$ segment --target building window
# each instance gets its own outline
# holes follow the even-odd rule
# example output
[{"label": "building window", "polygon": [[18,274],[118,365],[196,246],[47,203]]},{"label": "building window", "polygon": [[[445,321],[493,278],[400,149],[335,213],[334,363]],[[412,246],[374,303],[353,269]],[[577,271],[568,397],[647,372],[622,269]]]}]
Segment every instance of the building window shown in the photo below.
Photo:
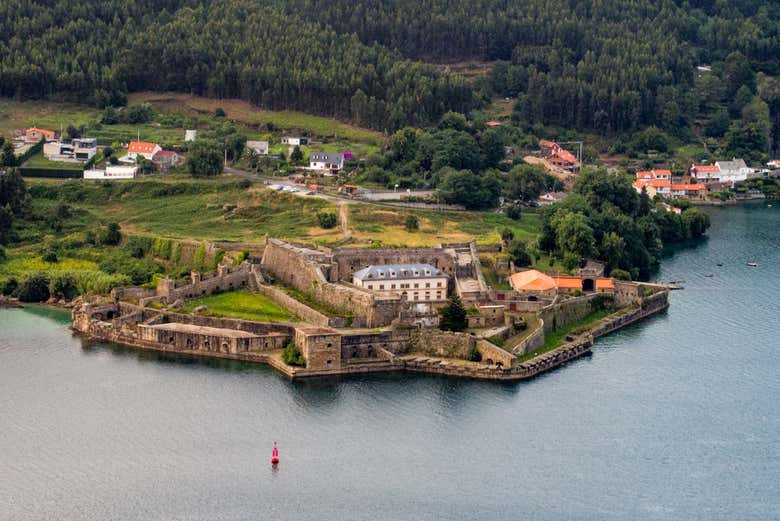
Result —
[{"label": "building window", "polygon": [[396,289],[396,284],[391,284],[391,289]]},{"label": "building window", "polygon": [[426,288],[430,288],[431,286],[431,285],[428,281],[425,286]]},{"label": "building window", "polygon": [[414,286],[414,288],[419,288],[419,283],[415,283]]},{"label": "building window", "polygon": [[437,282],[437,287],[442,287],[442,282]]},{"label": "building window", "polygon": [[379,287],[380,290],[384,290],[384,284],[380,284]]}]

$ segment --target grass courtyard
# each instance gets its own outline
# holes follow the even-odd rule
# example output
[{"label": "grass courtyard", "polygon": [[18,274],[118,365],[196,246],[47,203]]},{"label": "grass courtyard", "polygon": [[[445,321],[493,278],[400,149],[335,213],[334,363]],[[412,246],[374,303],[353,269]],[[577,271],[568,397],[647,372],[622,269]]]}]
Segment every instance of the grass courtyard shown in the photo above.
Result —
[{"label": "grass courtyard", "polygon": [[216,294],[186,301],[184,311],[189,312],[200,306],[207,306],[207,311],[203,314],[208,316],[238,318],[247,320],[279,322],[292,321],[296,320],[295,316],[263,295],[256,294],[248,290],[238,290],[230,292]]}]

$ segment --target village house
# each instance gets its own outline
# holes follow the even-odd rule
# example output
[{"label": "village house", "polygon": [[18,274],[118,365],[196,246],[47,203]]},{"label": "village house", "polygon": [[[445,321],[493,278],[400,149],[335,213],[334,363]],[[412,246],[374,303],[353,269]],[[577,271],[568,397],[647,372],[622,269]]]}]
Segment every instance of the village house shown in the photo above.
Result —
[{"label": "village house", "polygon": [[754,173],[753,169],[747,166],[744,160],[736,158],[730,161],[718,161],[713,165],[692,165],[690,169],[690,174],[693,179],[706,184],[715,183],[721,183],[730,184],[748,179]]},{"label": "village house", "polygon": [[46,158],[53,161],[72,160],[87,161],[96,155],[97,151],[97,142],[96,138],[77,138],[71,140],[55,141],[45,142],[43,148],[43,153]]},{"label": "village house", "polygon": [[641,193],[643,188],[645,189],[649,197],[653,198],[657,195],[669,197],[671,193],[671,181],[668,179],[641,179],[633,182],[632,185],[638,193]]},{"label": "village house", "polygon": [[636,176],[637,180],[643,180],[664,179],[671,180],[672,174],[670,170],[664,169],[655,169],[648,171],[637,171]]},{"label": "village house", "polygon": [[196,140],[197,134],[197,130],[185,130],[185,136],[184,141],[187,142],[192,142]]},{"label": "village house", "polygon": [[281,138],[281,144],[286,145],[293,146],[308,145],[308,138],[302,137],[288,137],[286,136]]},{"label": "village house", "polygon": [[341,153],[311,152],[310,157],[310,164],[309,168],[313,170],[326,170],[331,172],[340,170],[343,168],[344,160],[344,155]]},{"label": "village house", "polygon": [[139,155],[148,160],[152,160],[155,155],[163,149],[156,143],[132,141],[129,145],[127,157],[131,160],[135,161]]},{"label": "village house", "polygon": [[50,130],[42,129],[35,127],[30,127],[25,130],[25,135],[24,139],[25,143],[30,144],[34,144],[40,142],[41,140],[50,141],[54,141],[56,138],[56,133]]},{"label": "village house", "polygon": [[574,172],[578,170],[580,165],[575,156],[569,151],[561,147],[558,143],[547,140],[540,140],[539,144],[542,154],[549,163],[553,166],[570,172]]},{"label": "village house", "polygon": [[430,303],[441,302],[447,299],[448,277],[444,272],[429,264],[400,264],[396,265],[373,265],[355,272],[353,278],[353,285],[384,295],[401,295],[409,301]]},{"label": "village house", "polygon": [[671,198],[680,199],[697,200],[695,199],[701,200],[706,198],[707,190],[706,185],[699,183],[694,184],[672,184],[670,187],[670,194]]},{"label": "village house", "polygon": [[264,156],[268,155],[269,151],[269,141],[246,141],[246,149],[255,153],[259,155]]},{"label": "village house", "polygon": [[161,150],[152,157],[152,162],[154,163],[155,167],[161,170],[166,171],[175,166],[181,163],[183,157],[174,151],[166,150]]},{"label": "village house", "polygon": [[767,168],[772,171],[779,169],[780,169],[780,160],[776,159],[770,161],[766,163]]},{"label": "village house", "polygon": [[578,293],[614,293],[615,289],[614,281],[610,278],[602,277],[560,276],[551,276],[534,269],[514,273],[509,278],[510,284],[515,291],[530,300],[543,299],[551,299],[558,295],[574,295]]}]

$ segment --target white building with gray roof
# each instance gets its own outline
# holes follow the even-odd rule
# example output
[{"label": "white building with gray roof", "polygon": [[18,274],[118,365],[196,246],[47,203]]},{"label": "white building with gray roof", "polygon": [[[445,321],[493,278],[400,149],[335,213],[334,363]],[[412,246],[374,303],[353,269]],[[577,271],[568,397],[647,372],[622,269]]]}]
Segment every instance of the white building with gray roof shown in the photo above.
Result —
[{"label": "white building with gray roof", "polygon": [[423,302],[430,303],[441,302],[447,300],[448,276],[443,271],[429,264],[400,264],[396,265],[372,265],[353,273],[353,285],[383,295],[401,295],[411,302]]}]

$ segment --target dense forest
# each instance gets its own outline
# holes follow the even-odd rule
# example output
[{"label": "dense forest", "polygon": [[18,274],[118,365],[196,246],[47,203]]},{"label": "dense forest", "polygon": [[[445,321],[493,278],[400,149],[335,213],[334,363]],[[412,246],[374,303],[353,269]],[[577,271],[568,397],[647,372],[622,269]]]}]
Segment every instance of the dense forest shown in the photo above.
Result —
[{"label": "dense forest", "polygon": [[353,36],[337,33],[294,14],[246,0],[192,1],[139,0],[127,2],[86,0],[58,2],[51,6],[20,0],[0,3],[0,95],[31,98],[54,96],[90,102],[100,106],[124,104],[128,92],[143,90],[172,90],[216,97],[244,99],[270,108],[292,109],[347,118],[355,117],[361,124],[382,130],[399,128],[405,124],[420,125],[437,120],[446,110],[469,111],[480,103],[470,86],[458,75],[443,72],[427,65],[404,60],[379,45],[366,46]]},{"label": "dense forest", "polygon": [[[651,125],[686,137],[694,125],[706,129],[707,136],[720,138],[733,130],[732,143],[749,148],[764,139],[764,149],[776,148],[769,136],[780,134],[780,90],[774,76],[780,73],[780,5],[776,2],[602,0],[598,2],[567,0],[488,0],[464,1],[442,0],[145,0],[119,1],[75,0],[40,3],[27,0],[10,0],[0,4],[0,95],[24,97],[64,96],[102,105],[122,105],[127,92],[144,89],[173,90],[217,97],[238,97],[271,108],[291,108],[350,119],[363,126],[392,131],[407,125],[425,126],[450,110],[466,113],[483,106],[493,94],[517,99],[515,121],[605,132],[632,132]],[[473,80],[421,62],[452,62],[470,59],[490,61],[491,74]],[[741,110],[749,105],[749,116],[744,118]]]}]

